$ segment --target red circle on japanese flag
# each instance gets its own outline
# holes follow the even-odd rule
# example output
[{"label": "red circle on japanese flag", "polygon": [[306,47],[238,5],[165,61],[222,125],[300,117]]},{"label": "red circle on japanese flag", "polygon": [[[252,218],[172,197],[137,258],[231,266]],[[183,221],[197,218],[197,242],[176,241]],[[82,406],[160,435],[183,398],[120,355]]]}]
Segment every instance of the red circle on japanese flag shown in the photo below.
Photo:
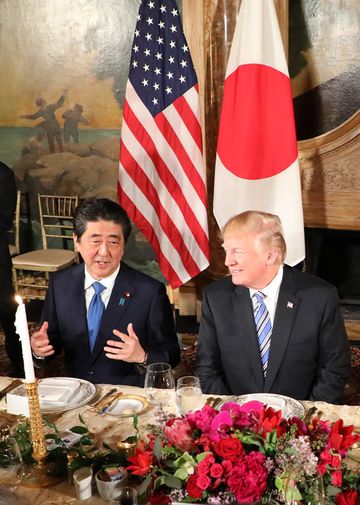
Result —
[{"label": "red circle on japanese flag", "polygon": [[224,166],[235,175],[239,177],[252,180],[266,178],[276,175],[290,166],[297,159],[297,149],[290,81],[287,76],[271,67],[257,64],[240,65],[233,73],[226,78],[224,86],[224,95],[220,122],[217,153]]}]

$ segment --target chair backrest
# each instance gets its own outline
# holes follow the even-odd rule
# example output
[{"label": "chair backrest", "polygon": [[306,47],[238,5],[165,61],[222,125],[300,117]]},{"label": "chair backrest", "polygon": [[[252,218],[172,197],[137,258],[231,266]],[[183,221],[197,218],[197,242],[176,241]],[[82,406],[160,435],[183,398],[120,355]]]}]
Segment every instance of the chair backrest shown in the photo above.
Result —
[{"label": "chair backrest", "polygon": [[69,196],[47,195],[38,194],[38,199],[43,248],[46,249],[50,247],[49,242],[51,243],[52,247],[66,249],[73,248],[73,241],[72,239],[73,227],[72,223],[74,210],[78,204],[78,195],[74,196]]},{"label": "chair backrest", "polygon": [[9,240],[9,244],[15,247],[15,251],[12,255],[20,253],[20,222],[21,200],[21,192],[19,189],[17,192],[16,207],[12,227],[8,232]]}]

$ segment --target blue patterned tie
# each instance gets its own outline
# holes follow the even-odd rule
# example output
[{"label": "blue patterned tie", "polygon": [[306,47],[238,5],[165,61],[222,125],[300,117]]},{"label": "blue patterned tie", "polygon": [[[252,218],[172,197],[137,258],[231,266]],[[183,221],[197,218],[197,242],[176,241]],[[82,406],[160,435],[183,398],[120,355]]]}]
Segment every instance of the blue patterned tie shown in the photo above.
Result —
[{"label": "blue patterned tie", "polygon": [[100,325],[103,313],[105,308],[103,302],[101,298],[101,293],[105,288],[101,283],[96,281],[92,285],[95,292],[92,298],[89,306],[87,315],[88,329],[89,340],[90,352],[92,352],[94,347]]},{"label": "blue patterned tie", "polygon": [[254,312],[254,316],[260,350],[260,353],[263,366],[264,377],[266,376],[269,354],[271,339],[272,327],[268,310],[264,302],[265,295],[260,291],[253,294],[252,297],[255,303]]}]

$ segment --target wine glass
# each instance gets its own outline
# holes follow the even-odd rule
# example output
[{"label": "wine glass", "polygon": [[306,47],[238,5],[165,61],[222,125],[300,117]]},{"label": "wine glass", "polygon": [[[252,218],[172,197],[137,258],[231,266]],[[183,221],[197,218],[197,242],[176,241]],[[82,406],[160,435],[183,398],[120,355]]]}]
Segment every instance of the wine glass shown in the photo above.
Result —
[{"label": "wine glass", "polygon": [[148,399],[155,408],[155,416],[158,422],[166,420],[166,414],[164,410],[164,404],[168,404],[170,400],[174,398],[175,388],[175,383],[170,365],[166,363],[154,363],[147,366],[145,378],[145,386]]},{"label": "wine glass", "polygon": [[177,412],[179,416],[184,415],[190,412],[200,409],[204,404],[199,378],[192,376],[185,376],[178,379],[176,389],[176,400]]},{"label": "wine glass", "polygon": [[110,505],[138,505],[137,494],[137,490],[132,487],[125,486],[119,488],[112,493],[110,501],[109,500]]}]

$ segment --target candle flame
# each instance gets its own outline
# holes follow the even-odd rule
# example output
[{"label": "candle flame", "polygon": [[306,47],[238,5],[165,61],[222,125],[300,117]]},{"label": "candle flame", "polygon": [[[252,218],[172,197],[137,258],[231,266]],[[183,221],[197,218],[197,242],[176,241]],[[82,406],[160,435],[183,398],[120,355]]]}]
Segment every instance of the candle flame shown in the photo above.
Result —
[{"label": "candle flame", "polygon": [[21,296],[17,295],[16,294],[15,299],[16,301],[19,305],[23,303]]}]

